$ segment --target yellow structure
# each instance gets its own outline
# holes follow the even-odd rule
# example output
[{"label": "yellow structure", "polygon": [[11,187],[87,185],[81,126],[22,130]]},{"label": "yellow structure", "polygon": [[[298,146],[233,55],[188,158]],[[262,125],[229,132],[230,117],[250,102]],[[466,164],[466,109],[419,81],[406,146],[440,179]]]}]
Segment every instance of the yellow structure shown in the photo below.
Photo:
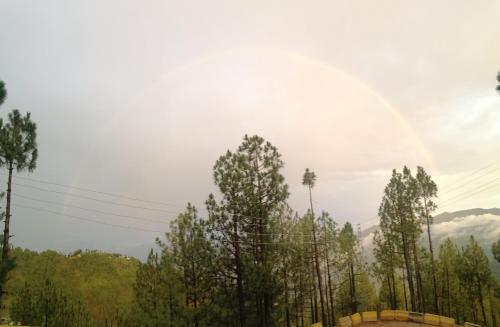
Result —
[{"label": "yellow structure", "polygon": [[[384,310],[380,312],[380,321],[411,321],[428,325],[443,327],[455,327],[455,319],[448,317],[435,315],[435,314],[412,312],[401,310]],[[361,314],[357,313],[350,316],[346,316],[339,319],[338,327],[352,327],[360,325],[363,322],[377,322],[378,320],[377,311],[366,311]],[[463,327],[482,327],[478,325],[466,322]],[[316,323],[310,327],[323,327],[321,323]]]},{"label": "yellow structure", "polygon": [[415,312],[409,312],[409,321],[420,323],[423,323],[424,321],[424,315],[423,313]]},{"label": "yellow structure", "polygon": [[455,325],[455,319],[443,316],[440,316],[440,326],[443,327],[454,327]]},{"label": "yellow structure", "polygon": [[319,323],[316,323],[310,326],[313,327],[323,327],[322,323],[321,322],[317,322]]},{"label": "yellow structure", "polygon": [[356,314],[351,315],[352,326],[356,326],[360,324],[362,322],[361,315],[358,313],[354,313]]},{"label": "yellow structure", "polygon": [[377,317],[377,312],[375,311],[367,311],[362,313],[363,322],[376,322],[378,320]]},{"label": "yellow structure", "polygon": [[467,322],[465,322],[464,327],[481,327],[480,325]]},{"label": "yellow structure", "polygon": [[430,325],[439,326],[440,324],[440,316],[432,314],[425,313],[424,318],[424,323]]},{"label": "yellow structure", "polygon": [[351,317],[350,316],[346,316],[339,319],[339,327],[351,327],[352,325]]},{"label": "yellow structure", "polygon": [[408,321],[409,319],[409,312],[407,311],[399,310],[395,310],[395,320],[400,321]]},{"label": "yellow structure", "polygon": [[380,314],[380,319],[384,321],[390,321],[395,320],[395,311],[393,310],[382,310]]}]

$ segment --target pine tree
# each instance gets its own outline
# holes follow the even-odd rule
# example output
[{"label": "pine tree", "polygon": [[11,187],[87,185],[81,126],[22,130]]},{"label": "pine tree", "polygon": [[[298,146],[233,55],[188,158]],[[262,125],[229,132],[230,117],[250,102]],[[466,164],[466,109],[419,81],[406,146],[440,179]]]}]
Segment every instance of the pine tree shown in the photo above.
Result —
[{"label": "pine tree", "polygon": [[316,177],[315,173],[306,168],[305,172],[303,176],[303,185],[308,186],[310,205],[310,211],[312,231],[314,252],[314,258],[316,277],[317,282],[318,286],[321,310],[321,320],[324,326],[328,326],[325,310],[325,302],[323,294],[323,289],[321,272],[320,265],[320,257],[318,249],[318,244],[316,232],[316,226],[313,206],[312,197],[312,189],[315,185]]},{"label": "pine tree", "polygon": [[24,324],[48,327],[91,327],[95,325],[83,304],[77,299],[62,291],[61,287],[59,287],[51,280],[47,278],[43,283],[26,283],[24,288],[17,294],[11,306],[11,316],[13,320]]},{"label": "pine tree", "polygon": [[[484,293],[486,288],[490,285],[492,277],[488,259],[482,249],[472,235],[470,237],[469,241],[462,255],[461,276],[464,284],[467,285],[471,293],[476,295],[479,303],[480,313],[482,317],[482,322],[484,326],[489,326],[485,306],[485,297]],[[473,316],[477,318],[474,311]]]},{"label": "pine tree", "polygon": [[[182,277],[183,289],[185,296],[185,315],[187,319],[186,325],[198,327],[203,323],[203,319],[206,314],[206,307],[209,301],[211,286],[213,251],[205,235],[205,231],[204,222],[198,217],[196,208],[190,204],[188,204],[186,211],[178,216],[170,225],[170,231],[167,236],[171,249],[174,264]],[[160,242],[160,244],[165,254],[168,250],[168,246]]]},{"label": "pine tree", "polygon": [[333,249],[338,250],[338,232],[336,224],[327,212],[322,212],[318,222],[321,224],[322,235],[321,236],[323,239],[321,243],[324,244],[324,256],[325,272],[326,276],[325,280],[327,284],[326,287],[326,299],[328,311],[327,315],[329,326],[333,327],[335,325],[334,294],[334,287],[332,279],[332,262],[333,264],[332,254],[335,254]]},{"label": "pine tree", "polygon": [[357,297],[356,284],[356,275],[355,266],[357,265],[358,249],[358,240],[355,234],[351,224],[347,222],[342,229],[339,234],[339,246],[341,254],[343,258],[343,263],[346,268],[346,274],[348,278],[349,299],[349,303],[351,314],[358,312],[358,305],[359,303]]},{"label": "pine tree", "polygon": [[172,253],[164,247],[161,256],[151,250],[148,256],[147,261],[139,266],[137,273],[136,281],[134,285],[135,303],[135,309],[128,318],[129,324],[133,326],[160,327],[170,327],[185,326],[185,319],[182,308],[183,298],[181,278],[179,272],[175,270]]},{"label": "pine tree", "polygon": [[[216,251],[227,269],[226,276],[234,276],[236,280],[236,295],[239,311],[239,326],[247,325],[247,294],[252,294],[253,305],[248,308],[255,309],[253,323],[262,326],[270,326],[272,322],[273,299],[278,291],[273,271],[273,246],[272,227],[279,219],[280,210],[288,197],[288,188],[280,171],[283,166],[280,153],[273,145],[258,136],[245,136],[242,143],[235,152],[228,151],[218,159],[214,167],[214,179],[223,197],[219,203],[212,194],[206,204],[209,214],[209,228],[212,238],[217,241]],[[249,286],[247,293],[244,288],[245,282]]]},{"label": "pine tree", "polygon": [[6,201],[5,224],[3,236],[2,261],[8,260],[9,255],[10,223],[11,215],[11,200],[12,178],[14,167],[19,172],[24,170],[33,171],[36,166],[36,161],[38,156],[36,138],[36,125],[31,119],[30,112],[24,116],[17,110],[13,110],[8,116],[7,123],[0,119],[0,167],[7,167],[8,171],[8,180],[6,196]]},{"label": "pine tree", "polygon": [[432,181],[431,176],[428,175],[423,168],[419,166],[417,169],[416,180],[418,192],[418,209],[421,219],[427,227],[427,232],[431,263],[431,270],[433,287],[434,303],[434,311],[436,314],[440,314],[438,303],[438,287],[436,277],[434,254],[431,235],[432,213],[437,207],[432,199],[437,197],[437,185]]},{"label": "pine tree", "polygon": [[414,285],[414,267],[412,261],[411,245],[415,230],[413,212],[412,207],[413,199],[406,183],[407,179],[407,173],[402,174],[393,170],[392,176],[389,183],[384,190],[384,195],[379,209],[380,225],[381,231],[385,238],[390,238],[395,246],[395,251],[402,254],[402,260],[404,268],[406,271],[406,281],[408,285],[410,302],[412,310],[416,310],[416,297]]},{"label": "pine tree", "polygon": [[441,246],[439,250],[439,259],[436,273],[439,278],[441,287],[434,291],[439,294],[441,313],[446,316],[453,317],[458,321],[462,321],[463,317],[462,308],[466,305],[461,301],[464,297],[461,291],[460,282],[460,272],[461,260],[460,253],[458,249],[448,237]]},{"label": "pine tree", "polygon": [[398,301],[396,285],[396,273],[397,267],[401,264],[398,259],[398,257],[395,252],[395,246],[393,242],[394,238],[390,235],[388,235],[389,231],[386,231],[384,236],[380,231],[376,231],[373,238],[375,247],[373,252],[376,260],[375,266],[375,270],[380,282],[385,285],[387,292],[388,299],[387,300],[388,307],[393,310],[398,309]]},{"label": "pine tree", "polygon": [[[302,217],[295,216],[290,232],[292,240],[289,248],[292,255],[290,267],[292,268],[290,273],[294,291],[294,298],[296,314],[295,323],[305,327],[307,320],[312,323],[316,322],[316,315],[314,311],[314,300],[317,296],[313,290],[314,282],[313,274],[311,276],[311,266],[313,254],[312,247],[312,237],[310,219],[309,214]],[[306,314],[309,310],[310,314]]]}]

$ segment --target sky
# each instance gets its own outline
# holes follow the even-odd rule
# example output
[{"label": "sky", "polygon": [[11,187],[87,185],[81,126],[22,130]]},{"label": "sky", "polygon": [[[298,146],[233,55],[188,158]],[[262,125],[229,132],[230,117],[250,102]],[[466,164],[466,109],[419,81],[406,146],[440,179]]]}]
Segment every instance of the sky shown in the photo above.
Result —
[{"label": "sky", "polygon": [[[218,157],[228,149],[235,150],[245,134],[259,134],[278,148],[285,162],[283,173],[290,188],[289,204],[301,214],[308,206],[307,190],[300,183],[306,166],[319,176],[313,193],[315,209],[328,211],[341,224],[348,220],[366,229],[377,222],[377,209],[392,169],[421,165],[432,175],[439,188],[438,212],[480,207],[487,208],[500,206],[500,97],[495,91],[495,78],[500,66],[499,2],[493,1],[231,1],[138,1],[120,0],[50,1],[0,0],[0,79],[7,83],[8,99],[0,109],[0,117],[15,108],[31,113],[38,126],[39,161],[35,172],[18,174],[14,178],[12,231],[14,244],[39,250],[50,248],[65,251],[81,248],[98,248],[108,251],[130,252],[148,245],[168,229],[168,223],[190,201],[203,213],[208,193],[217,193],[211,170]],[[135,201],[94,192],[112,193],[148,201]],[[5,171],[0,173],[0,183],[5,184]],[[102,225],[88,220],[131,228]]]}]

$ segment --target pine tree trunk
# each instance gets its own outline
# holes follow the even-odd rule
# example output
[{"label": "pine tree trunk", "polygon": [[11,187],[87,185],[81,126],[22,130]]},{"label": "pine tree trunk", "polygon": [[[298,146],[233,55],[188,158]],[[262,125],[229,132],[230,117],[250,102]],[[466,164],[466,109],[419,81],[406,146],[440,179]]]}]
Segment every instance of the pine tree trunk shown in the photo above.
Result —
[{"label": "pine tree trunk", "polygon": [[353,262],[350,262],[349,267],[350,265],[350,269],[351,291],[351,306],[352,314],[356,313],[358,311],[357,307],[356,290],[355,285],[355,281],[354,266]]},{"label": "pine tree trunk", "polygon": [[386,280],[389,293],[388,296],[388,302],[390,306],[391,310],[392,308],[392,287],[390,279],[389,274],[386,274]]},{"label": "pine tree trunk", "polygon": [[330,296],[328,285],[328,269],[324,269],[324,280],[327,284],[325,289],[326,295],[325,293],[326,308],[326,312],[328,323],[326,327],[330,327],[331,325],[331,315],[330,317],[331,307],[330,299],[329,294]]},{"label": "pine tree trunk", "polygon": [[389,290],[388,303],[389,305],[391,310],[395,310],[397,309],[395,301],[395,289],[394,276],[394,272],[392,269],[392,273],[389,274],[388,272],[386,275],[388,288]]},{"label": "pine tree trunk", "polygon": [[303,327],[304,325],[305,304],[305,288],[303,284],[303,269],[299,270],[299,292],[300,298],[300,314],[301,326]]},{"label": "pine tree trunk", "polygon": [[405,303],[405,310],[408,311],[408,304],[406,288],[405,279],[405,275],[404,266],[402,269],[402,277],[403,291]]},{"label": "pine tree trunk", "polygon": [[300,314],[301,327],[304,327],[305,311],[305,307],[304,290],[301,286],[300,291],[301,289],[300,300],[300,304],[301,316]]},{"label": "pine tree trunk", "polygon": [[488,326],[487,321],[484,304],[483,298],[483,294],[481,284],[479,280],[478,279],[477,286],[478,296],[480,304],[482,314],[484,323],[484,326],[486,327]]},{"label": "pine tree trunk", "polygon": [[492,293],[491,287],[488,284],[488,294],[489,300],[490,306],[489,304],[491,316],[492,321],[492,325],[495,327],[497,326],[496,309],[497,308],[494,304],[494,296]]},{"label": "pine tree trunk", "polygon": [[[259,173],[257,173],[257,190],[259,206],[259,220],[258,224],[259,228],[259,236],[260,242],[259,247],[259,256],[258,260],[260,267],[264,270],[264,282],[263,289],[260,290],[262,299],[263,307],[263,315],[261,315],[262,322],[261,325],[263,327],[269,327],[271,324],[271,307],[272,303],[271,299],[271,295],[267,286],[268,282],[270,284],[272,279],[269,275],[267,270],[266,259],[266,247],[264,237],[266,231],[267,221],[263,219],[268,217],[267,216],[263,209],[263,200],[261,182],[261,178]],[[258,161],[259,153],[258,150],[255,159],[253,162],[255,171],[258,172],[259,170],[259,163]]]},{"label": "pine tree trunk", "polygon": [[[419,301],[419,305],[418,306],[420,310],[420,312],[425,312],[425,301],[423,291],[422,280],[420,271],[420,267],[418,257],[418,249],[416,243],[416,241],[414,235],[412,235],[412,241],[414,257],[417,286],[417,297]],[[437,312],[434,313],[438,314]]]},{"label": "pine tree trunk", "polygon": [[283,268],[284,288],[285,308],[285,313],[286,325],[287,327],[291,327],[290,314],[289,306],[288,283],[287,267],[285,258],[283,256]]},{"label": "pine tree trunk", "polygon": [[316,236],[316,229],[314,219],[314,214],[312,200],[312,196],[311,187],[309,186],[310,203],[311,209],[311,214],[312,232],[313,236],[314,254],[316,272],[318,284],[319,293],[321,309],[321,320],[324,326],[327,326],[327,321],[325,311],[324,299],[323,294],[323,288],[320,267],[318,246]]},{"label": "pine tree trunk", "polygon": [[403,247],[403,252],[404,260],[407,272],[407,279],[410,296],[411,308],[412,310],[416,310],[415,292],[414,288],[412,270],[408,246],[406,238],[406,237],[403,233],[402,237]]},{"label": "pine tree trunk", "polygon": [[431,257],[431,270],[433,283],[434,303],[434,309],[436,314],[440,314],[438,302],[437,291],[437,283],[435,269],[435,264],[433,248],[431,235],[430,224],[430,219],[428,210],[427,205],[427,199],[424,193],[424,207],[426,218],[427,230],[429,245],[429,249]]},{"label": "pine tree trunk", "polygon": [[476,310],[476,306],[473,294],[472,295],[472,291],[469,296],[469,299],[470,307],[472,311],[473,319],[474,323],[478,324],[478,319]]},{"label": "pine tree trunk", "polygon": [[243,275],[241,259],[240,252],[240,243],[238,231],[238,225],[235,217],[233,220],[234,226],[234,241],[235,255],[234,253],[235,259],[236,269],[237,289],[237,293],[239,309],[239,326],[244,327],[246,324],[245,306],[245,302],[243,286]]},{"label": "pine tree trunk", "polygon": [[446,280],[447,290],[447,300],[448,316],[452,317],[451,316],[451,294],[450,289],[449,272],[448,267],[445,267]]},{"label": "pine tree trunk", "polygon": [[333,291],[331,279],[330,268],[328,256],[328,253],[327,255],[326,262],[327,266],[328,282],[328,286],[330,302],[330,326],[334,327],[335,323],[334,302],[333,295]]},{"label": "pine tree trunk", "polygon": [[3,239],[2,258],[3,263],[8,259],[9,255],[9,244],[10,234],[9,229],[11,214],[11,189],[12,183],[13,163],[9,161],[9,165],[8,172],[9,170],[6,201],[5,221],[4,228]]},{"label": "pine tree trunk", "polygon": [[311,260],[312,267],[311,265],[312,285],[312,291],[311,304],[313,309],[312,312],[312,324],[316,323],[318,319],[318,306],[317,299],[316,280],[314,268],[314,258],[312,262]]},{"label": "pine tree trunk", "polygon": [[396,310],[397,308],[397,299],[396,288],[395,275],[395,271],[393,266],[391,269],[391,275],[393,291],[393,295],[392,310]]},{"label": "pine tree trunk", "polygon": [[295,326],[298,327],[299,327],[299,307],[298,303],[297,290],[295,285],[294,284],[293,291],[295,312]]},{"label": "pine tree trunk", "polygon": [[198,303],[197,284],[196,269],[194,263],[194,258],[192,255],[193,265],[193,269],[194,267],[193,274],[194,272],[193,281],[193,306],[195,310],[194,317],[195,327],[199,327],[198,307]]}]

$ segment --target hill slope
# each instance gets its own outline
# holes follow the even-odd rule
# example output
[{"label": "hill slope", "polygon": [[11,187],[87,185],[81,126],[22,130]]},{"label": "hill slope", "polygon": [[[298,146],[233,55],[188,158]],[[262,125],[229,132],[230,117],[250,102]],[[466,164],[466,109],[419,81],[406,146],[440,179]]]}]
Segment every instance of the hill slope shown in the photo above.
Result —
[{"label": "hill slope", "polygon": [[[72,256],[63,255],[54,251],[46,251],[39,253],[29,250],[17,248],[11,252],[16,261],[16,266],[9,274],[8,281],[6,286],[8,294],[16,295],[26,282],[30,283],[42,281],[49,278],[66,292],[73,294],[84,302],[93,318],[98,322],[102,323],[107,319],[115,317],[118,312],[128,311],[133,299],[133,285],[139,261],[135,259],[115,254],[103,253],[95,251],[82,252]],[[13,299],[9,296],[8,301]]]}]

